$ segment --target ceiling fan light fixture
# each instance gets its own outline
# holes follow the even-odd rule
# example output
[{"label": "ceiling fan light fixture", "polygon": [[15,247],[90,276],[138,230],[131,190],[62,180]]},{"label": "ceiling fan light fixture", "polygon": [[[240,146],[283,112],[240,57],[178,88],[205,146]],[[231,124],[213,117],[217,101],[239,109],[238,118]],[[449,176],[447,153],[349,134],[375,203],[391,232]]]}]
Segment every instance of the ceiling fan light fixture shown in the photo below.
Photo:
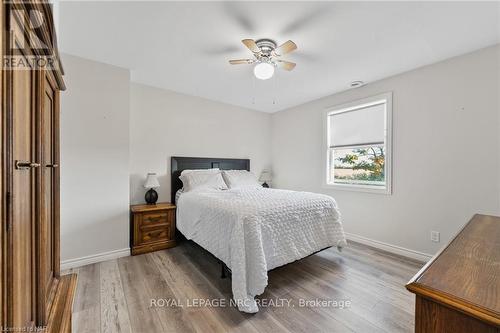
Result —
[{"label": "ceiling fan light fixture", "polygon": [[265,62],[261,62],[261,63],[256,64],[254,68],[254,73],[255,77],[261,80],[265,80],[269,79],[274,75],[274,71],[275,69],[273,65],[269,63]]}]

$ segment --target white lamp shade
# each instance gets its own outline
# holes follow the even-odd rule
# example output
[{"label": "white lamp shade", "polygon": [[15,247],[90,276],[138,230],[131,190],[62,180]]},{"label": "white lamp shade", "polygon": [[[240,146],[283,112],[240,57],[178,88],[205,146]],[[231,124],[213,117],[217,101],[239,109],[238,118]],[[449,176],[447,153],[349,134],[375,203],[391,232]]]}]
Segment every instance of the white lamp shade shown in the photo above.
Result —
[{"label": "white lamp shade", "polygon": [[148,189],[152,188],[156,188],[160,187],[160,186],[156,173],[148,173],[147,176],[146,180],[144,184],[144,188]]},{"label": "white lamp shade", "polygon": [[270,182],[272,180],[272,176],[270,171],[266,170],[262,171],[260,176],[259,179],[260,182]]}]

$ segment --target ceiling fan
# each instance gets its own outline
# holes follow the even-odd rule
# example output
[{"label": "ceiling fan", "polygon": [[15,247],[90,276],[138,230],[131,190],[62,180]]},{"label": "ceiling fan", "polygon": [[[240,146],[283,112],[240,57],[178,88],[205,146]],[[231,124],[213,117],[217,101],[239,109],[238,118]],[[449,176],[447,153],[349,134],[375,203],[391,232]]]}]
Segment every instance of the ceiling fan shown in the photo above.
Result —
[{"label": "ceiling fan", "polygon": [[276,67],[289,71],[293,70],[295,68],[296,64],[292,62],[281,60],[280,57],[297,49],[297,45],[293,41],[289,40],[278,47],[276,42],[270,39],[260,39],[256,41],[252,39],[243,39],[242,43],[253,53],[254,59],[243,59],[229,60],[229,63],[233,65],[244,64],[256,64],[254,68],[254,74],[258,79],[265,80],[270,78],[274,75],[274,71]]}]

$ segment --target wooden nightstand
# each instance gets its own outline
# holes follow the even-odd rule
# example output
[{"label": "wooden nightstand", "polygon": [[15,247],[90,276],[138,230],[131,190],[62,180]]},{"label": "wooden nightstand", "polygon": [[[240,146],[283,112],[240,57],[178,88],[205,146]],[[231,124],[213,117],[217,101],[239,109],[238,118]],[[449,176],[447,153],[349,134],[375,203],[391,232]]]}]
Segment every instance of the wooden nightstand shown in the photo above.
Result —
[{"label": "wooden nightstand", "polygon": [[169,203],[158,203],[155,205],[150,205],[144,204],[131,206],[130,246],[132,255],[142,254],[172,247],[176,245],[175,238],[175,222],[176,206]]}]

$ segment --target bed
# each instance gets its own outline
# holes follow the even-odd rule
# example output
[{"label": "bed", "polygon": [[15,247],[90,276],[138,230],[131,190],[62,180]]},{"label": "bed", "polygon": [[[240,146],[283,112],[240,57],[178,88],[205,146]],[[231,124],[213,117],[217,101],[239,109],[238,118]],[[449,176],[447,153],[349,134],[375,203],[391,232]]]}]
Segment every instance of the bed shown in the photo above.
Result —
[{"label": "bed", "polygon": [[250,170],[250,161],[246,159],[232,159],[172,157],[171,162],[172,188],[172,201],[177,203],[177,216],[176,227],[183,236],[204,248],[225,264],[232,271],[232,282],[233,300],[240,311],[254,313],[259,310],[254,297],[263,293],[268,281],[267,272],[272,269],[303,258],[331,246],[343,247],[346,242],[336,203],[331,197],[321,194],[254,187],[250,188],[231,188],[223,191],[209,190],[181,192],[182,182],[179,178],[183,170],[219,168],[221,170]]}]

